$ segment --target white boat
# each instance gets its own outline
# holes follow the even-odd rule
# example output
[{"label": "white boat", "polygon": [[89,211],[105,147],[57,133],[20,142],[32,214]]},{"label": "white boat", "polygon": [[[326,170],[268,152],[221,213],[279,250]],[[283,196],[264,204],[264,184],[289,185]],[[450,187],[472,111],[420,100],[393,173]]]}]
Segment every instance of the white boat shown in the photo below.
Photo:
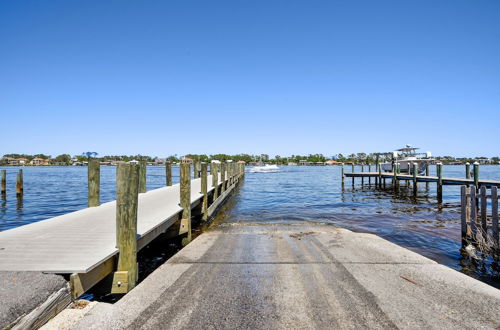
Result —
[{"label": "white boat", "polygon": [[397,150],[392,153],[392,162],[381,163],[382,171],[387,172],[393,172],[394,164],[399,163],[401,173],[407,173],[412,174],[412,164],[417,162],[418,166],[418,174],[424,174],[430,163],[434,162],[433,161],[431,152],[419,153],[415,152],[420,148],[414,148],[407,144],[406,147]]},{"label": "white boat", "polygon": [[255,166],[249,169],[249,172],[277,172],[279,171],[279,167],[278,166],[273,164],[273,165],[266,164],[262,166],[261,165],[257,166]]}]

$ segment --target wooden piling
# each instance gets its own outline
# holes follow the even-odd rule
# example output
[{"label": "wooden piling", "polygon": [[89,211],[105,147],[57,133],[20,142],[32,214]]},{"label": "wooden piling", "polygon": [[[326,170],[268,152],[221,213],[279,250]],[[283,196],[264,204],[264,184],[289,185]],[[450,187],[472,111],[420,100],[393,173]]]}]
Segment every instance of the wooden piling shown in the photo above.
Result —
[{"label": "wooden piling", "polygon": [[139,193],[145,193],[146,191],[146,163],[145,161],[141,161],[139,164]]},{"label": "wooden piling", "polygon": [[417,163],[413,163],[412,165],[413,177],[413,193],[415,197],[417,196],[418,188],[417,178],[418,170],[418,165]]},{"label": "wooden piling", "polygon": [[6,179],[6,170],[2,170],[1,173],[1,194],[6,194],[6,186],[7,188]]},{"label": "wooden piling", "polygon": [[500,249],[499,225],[498,220],[499,222],[498,215],[499,217],[498,208],[498,190],[496,186],[492,186],[491,189],[491,193],[492,215],[492,233],[493,241],[496,242],[496,249]]},{"label": "wooden piling", "polygon": [[208,183],[207,164],[203,162],[201,164],[201,193],[203,194],[202,207],[202,220],[207,222],[208,218]]},{"label": "wooden piling", "polygon": [[196,162],[196,160],[193,164],[193,169],[194,173],[193,175],[194,179],[196,179],[200,177],[200,171],[199,173],[200,168],[199,166],[199,162]]},{"label": "wooden piling", "polygon": [[476,190],[479,186],[479,163],[477,162],[476,161],[473,165],[473,172],[474,184],[476,188]]},{"label": "wooden piling", "polygon": [[[361,185],[364,185],[364,177],[361,177]],[[361,167],[361,171],[363,174],[364,170],[364,166],[362,163]]]},{"label": "wooden piling", "polygon": [[395,190],[399,190],[399,182],[397,176],[399,172],[398,167],[399,169],[399,163],[395,163],[393,167],[393,182],[394,188]]},{"label": "wooden piling", "polygon": [[470,179],[470,164],[468,161],[465,165],[465,177],[466,179]]},{"label": "wooden piling", "polygon": [[126,293],[135,287],[138,277],[137,254],[137,221],[139,174],[140,165],[130,164],[118,164],[116,175],[116,230],[117,236],[116,245],[119,251],[117,271],[113,275],[112,293]]},{"label": "wooden piling", "polygon": [[345,163],[342,163],[341,166],[341,182],[343,186],[345,182],[344,164]]},{"label": "wooden piling", "polygon": [[[371,172],[371,166],[372,165],[368,164],[368,172]],[[369,186],[371,186],[371,177],[369,177]]]},{"label": "wooden piling", "polygon": [[485,186],[482,186],[480,190],[480,211],[481,225],[483,237],[486,239],[487,233],[487,190]]},{"label": "wooden piling", "polygon": [[88,207],[95,207],[100,205],[100,160],[90,160],[88,163]]},{"label": "wooden piling", "polygon": [[23,170],[21,169],[19,169],[19,171],[17,175],[16,176],[16,195],[18,196],[22,196],[23,194],[24,189],[23,184]]},{"label": "wooden piling", "polygon": [[186,237],[182,239],[182,244],[187,245],[191,240],[191,186],[190,163],[180,163],[180,205],[183,210],[182,213],[181,223],[179,233],[179,235],[188,233]]},{"label": "wooden piling", "polygon": [[221,179],[222,184],[221,187],[221,194],[224,193],[226,184],[225,182],[226,178],[226,171],[227,163],[223,161],[220,165]]},{"label": "wooden piling", "polygon": [[470,234],[470,228],[469,223],[470,219],[469,198],[469,187],[465,186],[461,186],[461,230],[462,244],[465,244],[467,239]]},{"label": "wooden piling", "polygon": [[211,168],[212,181],[212,185],[214,189],[213,196],[213,201],[215,201],[218,197],[218,168],[217,163],[212,162],[210,166]]},{"label": "wooden piling", "polygon": [[[351,172],[354,173],[355,169],[354,163],[352,163],[352,167]],[[352,184],[354,187],[355,181],[355,179],[353,175],[352,180]]]},{"label": "wooden piling", "polygon": [[443,186],[442,181],[442,168],[443,164],[441,163],[437,163],[436,166],[436,171],[438,179],[437,184],[437,197],[439,201],[442,201]]},{"label": "wooden piling", "polygon": [[[378,168],[378,184],[380,188],[381,185],[382,175],[382,171],[381,164],[379,163],[377,164]],[[384,178],[384,182],[385,184],[385,180]]]},{"label": "wooden piling", "polygon": [[168,186],[172,186],[172,164],[169,162],[167,162],[165,166],[166,168],[166,185]]},{"label": "wooden piling", "polygon": [[477,218],[477,207],[476,190],[475,186],[470,186],[470,220],[471,232],[474,239],[476,239],[477,227],[477,222],[476,224]]},{"label": "wooden piling", "polygon": [[[430,176],[430,168],[428,164],[426,166],[426,170],[425,174],[427,177]],[[426,182],[426,188],[428,191],[429,186],[429,182]]]}]

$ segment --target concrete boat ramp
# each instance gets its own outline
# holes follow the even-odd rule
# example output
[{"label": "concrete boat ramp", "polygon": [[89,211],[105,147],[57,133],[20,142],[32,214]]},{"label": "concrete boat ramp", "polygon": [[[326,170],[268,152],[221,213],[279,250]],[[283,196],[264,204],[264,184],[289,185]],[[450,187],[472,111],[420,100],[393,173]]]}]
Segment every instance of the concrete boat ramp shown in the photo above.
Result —
[{"label": "concrete boat ramp", "polygon": [[99,303],[91,305],[83,310],[66,310],[46,325],[47,329],[256,329],[357,329],[361,328],[388,329],[392,328],[411,329],[419,328],[432,329],[460,328],[465,329],[499,329],[500,291],[494,288],[371,234],[357,233],[324,225],[256,225],[239,223],[221,225],[203,233],[115,304]]}]

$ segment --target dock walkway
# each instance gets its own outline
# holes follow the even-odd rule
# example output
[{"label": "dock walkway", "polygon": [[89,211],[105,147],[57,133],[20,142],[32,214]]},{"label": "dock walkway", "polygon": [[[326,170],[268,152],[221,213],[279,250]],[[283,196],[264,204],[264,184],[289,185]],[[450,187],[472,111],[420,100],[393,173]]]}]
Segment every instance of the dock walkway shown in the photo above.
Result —
[{"label": "dock walkway", "polygon": [[[6,231],[0,232],[0,271],[38,271],[49,273],[69,274],[74,273],[87,273],[119,253],[116,247],[116,200],[96,207],[86,208],[81,210]],[[179,206],[180,198],[180,185],[176,184],[139,194],[137,230],[138,236],[138,249],[142,248],[175,222],[183,209]],[[192,179],[191,184],[191,201],[192,207],[199,203],[203,196],[201,192],[201,179]],[[212,176],[208,175],[208,192],[213,191]],[[219,175],[219,185],[222,183]]]},{"label": "dock walkway", "polygon": [[405,329],[423,328],[428,329],[474,328],[499,329],[500,291],[494,288],[374,235],[354,232],[325,225],[254,225],[237,223],[221,225],[200,235],[115,304],[97,303],[83,317],[81,312],[65,311],[47,325],[47,329],[65,328],[80,329],[325,329],[357,329],[361,328],[382,329],[400,328]]}]

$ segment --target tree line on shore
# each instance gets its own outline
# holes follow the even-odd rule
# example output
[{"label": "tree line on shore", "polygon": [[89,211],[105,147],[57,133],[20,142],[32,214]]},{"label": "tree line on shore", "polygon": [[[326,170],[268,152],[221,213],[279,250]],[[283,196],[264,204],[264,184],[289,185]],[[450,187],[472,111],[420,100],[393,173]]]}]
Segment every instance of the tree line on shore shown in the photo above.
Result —
[{"label": "tree line on shore", "polygon": [[[283,157],[279,155],[271,157],[267,154],[252,155],[250,154],[238,154],[234,155],[224,154],[215,154],[213,155],[201,154],[172,155],[167,157],[155,157],[144,155],[110,155],[100,156],[94,152],[85,152],[84,154],[72,156],[68,154],[62,154],[53,158],[49,155],[41,154],[30,155],[26,154],[5,154],[0,160],[0,165],[8,165],[10,159],[25,159],[27,165],[34,159],[40,159],[47,160],[47,165],[70,165],[74,163],[83,163],[91,159],[95,159],[105,162],[114,162],[121,161],[128,162],[133,160],[142,161],[149,163],[157,163],[160,161],[168,161],[174,163],[179,163],[183,158],[188,158],[198,162],[210,162],[214,160],[224,161],[228,160],[239,161],[243,161],[247,163],[254,163],[259,162],[282,165],[293,163],[298,164],[302,162],[311,163],[323,163],[327,161],[335,161],[341,163],[370,164],[376,164],[376,162],[386,162],[392,159],[390,155],[386,154],[364,153],[350,154],[345,156],[342,154],[338,154],[328,157],[322,154],[294,155]],[[493,158],[482,157],[466,158],[468,157],[457,158],[450,156],[443,156],[434,158],[444,164],[465,164],[466,162],[473,163],[477,161],[483,163],[500,164],[500,157],[491,157]]]}]

